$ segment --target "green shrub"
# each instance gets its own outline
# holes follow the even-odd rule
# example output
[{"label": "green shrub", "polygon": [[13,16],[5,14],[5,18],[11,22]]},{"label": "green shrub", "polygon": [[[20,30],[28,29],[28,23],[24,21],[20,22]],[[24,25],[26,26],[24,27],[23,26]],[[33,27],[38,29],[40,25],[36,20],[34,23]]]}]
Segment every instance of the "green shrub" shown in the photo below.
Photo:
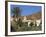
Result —
[{"label": "green shrub", "polygon": [[32,21],[30,24],[30,26],[33,26],[34,25]]}]

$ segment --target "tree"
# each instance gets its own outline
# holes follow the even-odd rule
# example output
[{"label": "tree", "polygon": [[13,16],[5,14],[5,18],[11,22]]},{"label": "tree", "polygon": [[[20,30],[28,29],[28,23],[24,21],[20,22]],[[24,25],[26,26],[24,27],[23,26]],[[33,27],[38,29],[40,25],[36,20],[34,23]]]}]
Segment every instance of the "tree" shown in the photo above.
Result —
[{"label": "tree", "polygon": [[20,15],[21,17],[21,11],[19,7],[15,7],[13,10],[14,16],[16,16],[17,19]]}]

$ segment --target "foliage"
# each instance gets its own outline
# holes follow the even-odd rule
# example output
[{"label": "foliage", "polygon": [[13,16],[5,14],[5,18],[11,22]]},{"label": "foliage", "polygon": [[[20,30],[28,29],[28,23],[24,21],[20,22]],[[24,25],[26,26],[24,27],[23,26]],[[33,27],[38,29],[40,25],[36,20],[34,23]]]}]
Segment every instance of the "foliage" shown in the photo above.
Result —
[{"label": "foliage", "polygon": [[12,12],[14,15],[12,16],[16,16],[18,18],[20,15],[21,17],[21,11],[19,7],[15,7],[12,11]]},{"label": "foliage", "polygon": [[34,25],[32,21],[30,24],[30,26],[33,26]]},{"label": "foliage", "polygon": [[23,31],[36,31],[41,30],[41,25],[37,26],[33,26],[33,23],[30,24],[30,27],[28,27],[28,23],[27,22],[25,23],[21,21],[23,20],[19,19],[14,25],[13,23],[14,27],[14,30],[15,28],[16,32]]}]

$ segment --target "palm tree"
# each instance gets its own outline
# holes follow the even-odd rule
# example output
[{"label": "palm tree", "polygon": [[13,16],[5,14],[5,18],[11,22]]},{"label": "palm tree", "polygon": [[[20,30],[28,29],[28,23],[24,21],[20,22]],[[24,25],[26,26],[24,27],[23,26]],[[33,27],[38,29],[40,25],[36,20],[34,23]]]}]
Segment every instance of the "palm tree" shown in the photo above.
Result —
[{"label": "palm tree", "polygon": [[20,15],[21,17],[21,12],[19,7],[15,7],[13,11],[14,15],[14,17],[15,15],[17,19]]}]

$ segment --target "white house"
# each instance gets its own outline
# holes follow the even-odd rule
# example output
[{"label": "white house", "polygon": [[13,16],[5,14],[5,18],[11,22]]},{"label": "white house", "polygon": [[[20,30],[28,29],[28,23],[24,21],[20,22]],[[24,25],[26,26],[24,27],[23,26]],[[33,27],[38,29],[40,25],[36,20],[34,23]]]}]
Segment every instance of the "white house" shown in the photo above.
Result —
[{"label": "white house", "polygon": [[39,26],[41,22],[41,19],[37,20],[36,21],[37,26]]}]

